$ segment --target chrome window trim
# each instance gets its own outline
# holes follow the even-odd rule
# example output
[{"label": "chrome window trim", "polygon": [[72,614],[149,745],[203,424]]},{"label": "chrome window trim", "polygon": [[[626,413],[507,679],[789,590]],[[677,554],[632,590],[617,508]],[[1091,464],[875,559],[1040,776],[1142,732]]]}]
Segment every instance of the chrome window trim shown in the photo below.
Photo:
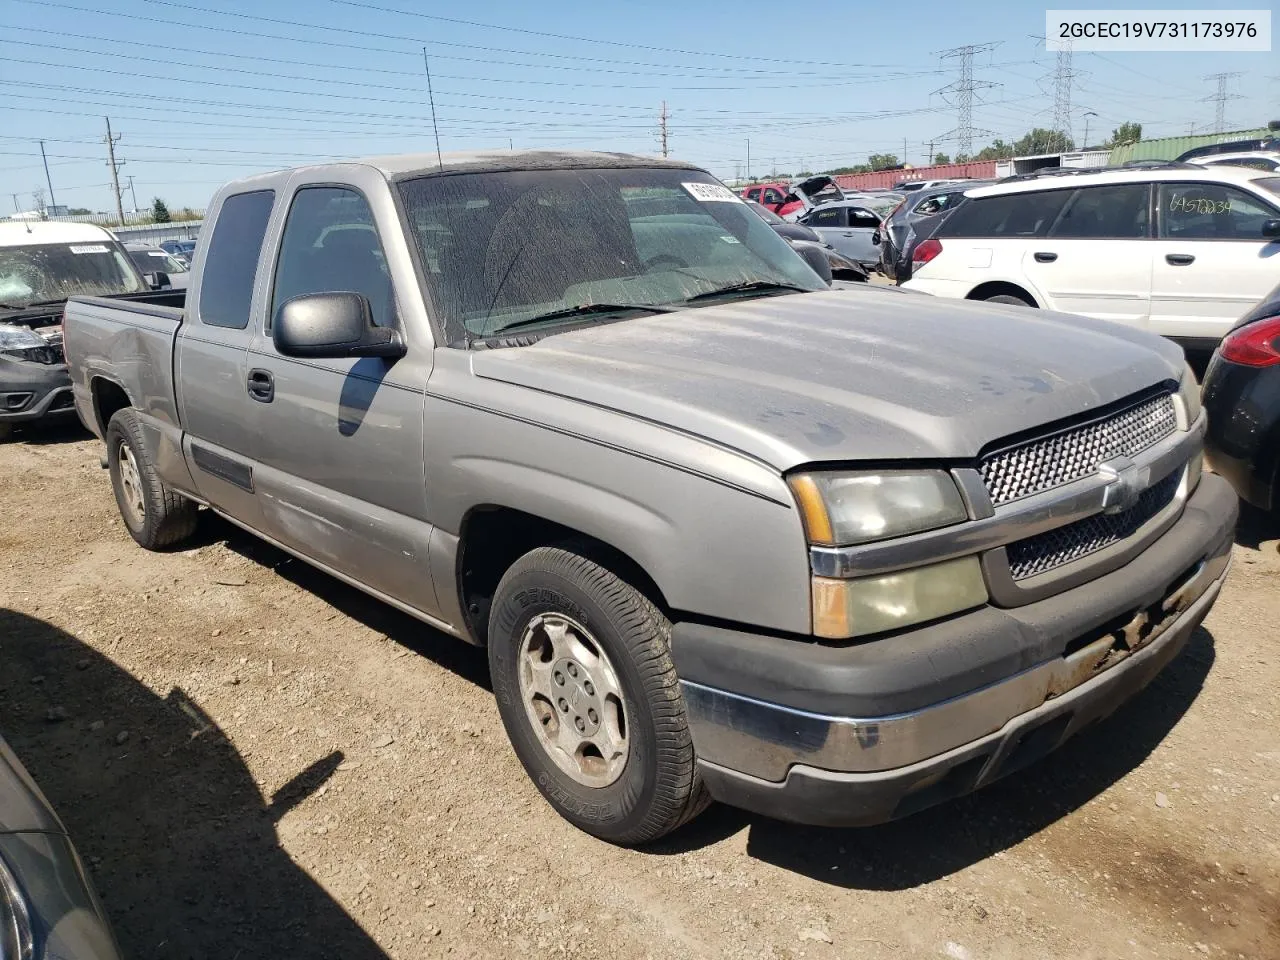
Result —
[{"label": "chrome window trim", "polygon": [[[874,543],[844,547],[811,546],[810,557],[813,573],[822,577],[847,578],[874,575],[925,565],[972,554],[980,554],[1102,512],[1107,482],[1099,473],[991,510],[990,500],[974,500],[982,478],[973,468],[961,468],[951,471],[976,519],[938,529]],[[1134,464],[1149,469],[1152,484],[1185,465],[1202,447],[1207,422],[1203,412],[1191,430],[1176,432],[1134,457]],[[1180,509],[1186,497],[1184,482],[1172,508]],[[1068,565],[1074,567],[1091,559],[1087,557]],[[1132,537],[1122,543],[1133,544]]]}]

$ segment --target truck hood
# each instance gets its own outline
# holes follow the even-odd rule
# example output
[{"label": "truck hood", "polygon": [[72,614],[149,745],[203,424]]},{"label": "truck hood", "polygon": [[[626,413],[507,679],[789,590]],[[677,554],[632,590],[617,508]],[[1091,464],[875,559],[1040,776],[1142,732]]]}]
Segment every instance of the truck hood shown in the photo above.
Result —
[{"label": "truck hood", "polygon": [[1159,337],[1104,322],[1013,306],[946,300],[890,289],[856,288],[755,299],[612,323],[549,336],[529,346],[474,353],[473,370],[479,376],[569,398],[669,427],[747,454],[783,471],[806,462],[916,459],[970,460],[993,441],[1101,406],[1182,374],[1182,350]]}]

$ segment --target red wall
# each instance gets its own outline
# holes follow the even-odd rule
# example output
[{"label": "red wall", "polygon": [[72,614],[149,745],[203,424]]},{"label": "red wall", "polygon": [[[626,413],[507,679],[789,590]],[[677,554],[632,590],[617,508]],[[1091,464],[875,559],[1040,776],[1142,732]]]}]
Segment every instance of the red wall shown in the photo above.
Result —
[{"label": "red wall", "polygon": [[956,164],[949,164],[848,175],[839,175],[834,178],[842,190],[874,188],[891,188],[895,183],[905,180],[923,180],[965,177],[986,179],[996,177],[996,160]]}]

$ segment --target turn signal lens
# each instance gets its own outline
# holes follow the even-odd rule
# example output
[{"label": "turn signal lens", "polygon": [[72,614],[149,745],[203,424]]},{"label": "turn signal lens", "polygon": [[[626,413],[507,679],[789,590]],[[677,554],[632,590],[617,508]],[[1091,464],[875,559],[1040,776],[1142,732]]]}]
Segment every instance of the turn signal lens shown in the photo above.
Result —
[{"label": "turn signal lens", "polygon": [[1247,325],[1229,334],[1222,342],[1219,349],[1220,356],[1225,360],[1252,367],[1264,367],[1280,364],[1280,315]]},{"label": "turn signal lens", "polygon": [[985,603],[988,596],[978,559],[972,556],[879,576],[853,579],[812,578],[813,625],[815,636],[831,639],[843,639],[897,629],[963,611]]}]

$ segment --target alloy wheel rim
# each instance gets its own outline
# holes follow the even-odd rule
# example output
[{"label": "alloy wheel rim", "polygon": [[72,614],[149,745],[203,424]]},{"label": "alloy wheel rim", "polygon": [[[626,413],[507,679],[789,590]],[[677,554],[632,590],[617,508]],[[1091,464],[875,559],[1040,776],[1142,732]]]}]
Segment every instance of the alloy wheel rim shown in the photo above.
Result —
[{"label": "alloy wheel rim", "polygon": [[121,442],[118,449],[118,463],[123,505],[131,526],[140,527],[145,519],[145,501],[140,473],[134,454],[126,443]]}]

